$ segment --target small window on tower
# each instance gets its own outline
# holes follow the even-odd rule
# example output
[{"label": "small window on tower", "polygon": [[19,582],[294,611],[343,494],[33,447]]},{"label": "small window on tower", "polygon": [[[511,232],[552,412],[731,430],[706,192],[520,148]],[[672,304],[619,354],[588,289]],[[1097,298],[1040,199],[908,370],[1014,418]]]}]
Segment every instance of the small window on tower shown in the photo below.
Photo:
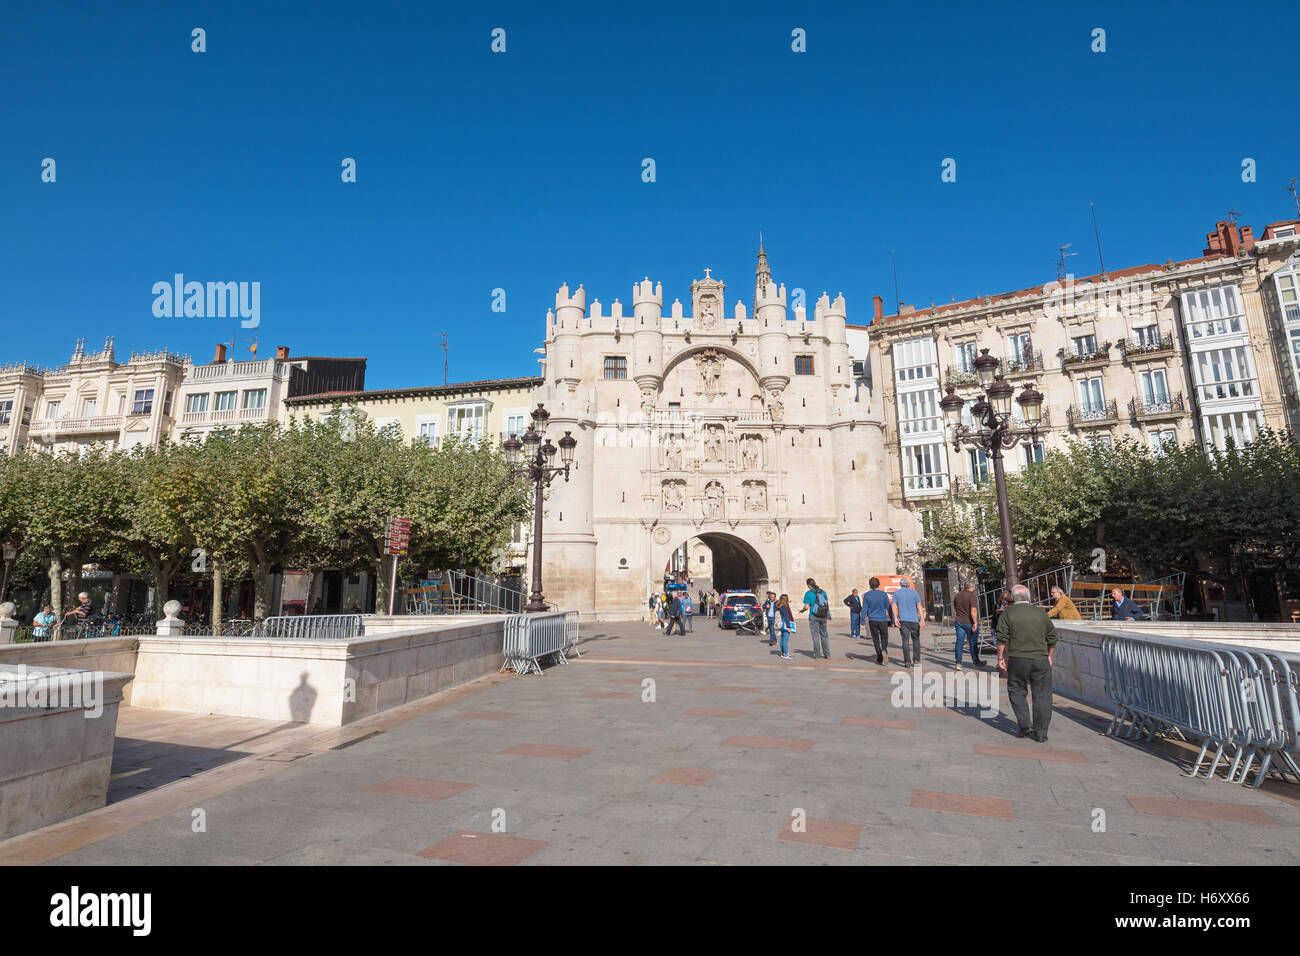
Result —
[{"label": "small window on tower", "polygon": [[799,355],[795,357],[795,374],[800,375],[810,375],[814,374],[813,365],[813,356],[809,355]]},{"label": "small window on tower", "polygon": [[608,379],[623,380],[627,378],[627,359],[623,356],[607,356],[604,360],[604,378]]}]

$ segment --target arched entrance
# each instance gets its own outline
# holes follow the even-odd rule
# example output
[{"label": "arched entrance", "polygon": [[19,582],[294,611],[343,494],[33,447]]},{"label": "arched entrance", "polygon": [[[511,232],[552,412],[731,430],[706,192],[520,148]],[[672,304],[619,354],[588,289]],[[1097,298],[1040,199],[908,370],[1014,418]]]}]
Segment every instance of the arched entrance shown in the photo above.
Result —
[{"label": "arched entrance", "polygon": [[674,579],[677,571],[684,570],[689,575],[693,588],[715,590],[719,593],[728,590],[746,589],[761,593],[769,587],[769,572],[759,552],[742,538],[725,532],[703,532],[681,542],[670,552],[664,567],[665,579]]}]

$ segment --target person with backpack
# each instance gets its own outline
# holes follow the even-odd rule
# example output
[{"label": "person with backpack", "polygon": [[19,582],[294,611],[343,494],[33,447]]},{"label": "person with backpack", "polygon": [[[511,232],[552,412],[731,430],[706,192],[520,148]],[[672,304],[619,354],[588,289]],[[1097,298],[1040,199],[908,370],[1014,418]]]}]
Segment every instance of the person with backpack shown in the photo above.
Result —
[{"label": "person with backpack", "polygon": [[790,635],[795,632],[795,625],[788,595],[781,594],[775,606],[780,623],[780,655],[782,660],[791,660],[788,645]]},{"label": "person with backpack", "polygon": [[693,623],[694,607],[688,592],[683,591],[681,595],[681,605],[686,625],[686,632],[693,633]]},{"label": "person with backpack", "polygon": [[813,644],[813,657],[815,661],[820,656],[828,660],[830,656],[827,632],[827,626],[830,619],[829,604],[826,592],[818,587],[814,579],[810,577],[806,582],[808,589],[804,596],[802,610],[807,609],[809,617],[809,628]]}]

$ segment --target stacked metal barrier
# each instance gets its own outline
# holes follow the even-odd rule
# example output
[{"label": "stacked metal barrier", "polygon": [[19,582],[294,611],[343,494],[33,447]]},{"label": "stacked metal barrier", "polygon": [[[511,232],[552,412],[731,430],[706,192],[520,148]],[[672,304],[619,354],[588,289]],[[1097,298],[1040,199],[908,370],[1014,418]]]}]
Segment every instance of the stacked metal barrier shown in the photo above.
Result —
[{"label": "stacked metal barrier", "polygon": [[1107,733],[1119,736],[1128,722],[1127,738],[1173,732],[1202,746],[1189,775],[1197,776],[1210,747],[1217,748],[1205,776],[1214,778],[1221,761],[1225,763],[1228,781],[1245,783],[1256,760],[1260,763],[1252,786],[1259,786],[1270,769],[1300,779],[1300,662],[1272,651],[1184,640],[1113,635],[1103,638],[1101,647],[1106,693],[1116,707]]},{"label": "stacked metal barrier", "polygon": [[569,630],[567,623],[569,612],[546,612],[542,613],[512,615],[506,618],[504,630],[504,658],[501,671],[511,669],[520,674],[535,672],[542,675],[540,660],[553,655],[558,663],[567,663],[565,652]]},{"label": "stacked metal barrier", "polygon": [[564,650],[566,655],[571,651],[581,658],[581,653],[578,647],[578,641],[580,629],[580,611],[565,611],[565,645]]}]

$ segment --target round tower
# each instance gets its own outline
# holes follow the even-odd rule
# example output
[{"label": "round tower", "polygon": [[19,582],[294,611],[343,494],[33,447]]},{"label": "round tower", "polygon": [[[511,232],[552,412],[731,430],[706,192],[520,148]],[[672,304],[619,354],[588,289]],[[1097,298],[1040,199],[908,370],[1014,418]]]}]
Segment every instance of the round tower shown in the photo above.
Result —
[{"label": "round tower", "polygon": [[581,348],[582,327],[586,312],[586,294],[581,284],[571,296],[566,284],[561,286],[556,295],[553,354],[548,355],[548,370],[561,387],[560,392],[574,393],[582,379]]},{"label": "round tower", "polygon": [[633,297],[633,365],[631,373],[643,396],[648,398],[657,395],[662,385],[663,372],[662,293],[661,285],[653,285],[648,278],[634,284]]},{"label": "round tower", "polygon": [[761,237],[755,285],[754,310],[759,337],[759,383],[762,388],[783,391],[789,382],[791,371],[790,349],[786,315],[787,298],[784,285],[777,286],[773,284]]},{"label": "round tower", "polygon": [[852,368],[846,333],[846,304],[842,293],[838,293],[833,302],[824,292],[815,305],[815,320],[827,340],[827,357],[829,361],[826,371],[827,381],[831,388],[833,396],[838,396],[842,390],[849,390],[852,380]]}]

